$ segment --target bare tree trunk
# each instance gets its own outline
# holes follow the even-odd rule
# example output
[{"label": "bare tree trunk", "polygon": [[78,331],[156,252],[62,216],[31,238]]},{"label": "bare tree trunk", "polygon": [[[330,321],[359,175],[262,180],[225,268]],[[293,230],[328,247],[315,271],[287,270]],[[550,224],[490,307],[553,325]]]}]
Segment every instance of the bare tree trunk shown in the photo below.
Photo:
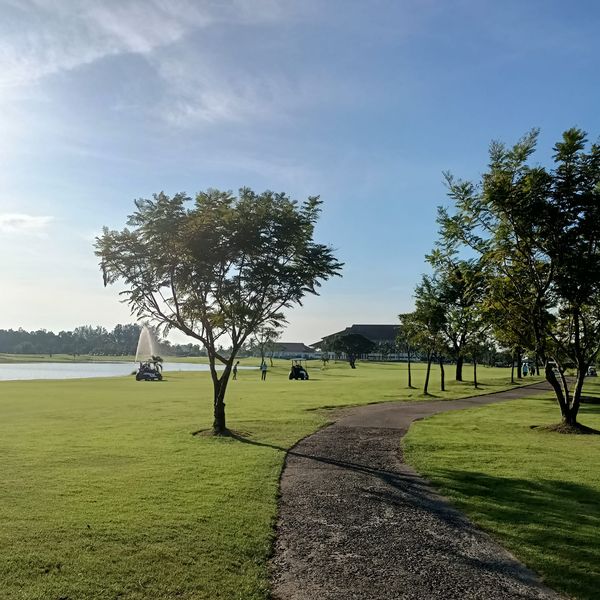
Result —
[{"label": "bare tree trunk", "polygon": [[210,362],[210,368],[213,381],[213,391],[214,389],[213,400],[214,415],[213,426],[213,432],[218,435],[222,435],[227,432],[225,410],[225,404],[224,400],[231,369],[231,360],[226,364],[223,372],[220,378],[218,377],[213,358]]},{"label": "bare tree trunk", "polygon": [[[545,373],[546,379],[552,387],[555,393],[561,412],[563,422],[568,423],[570,419],[569,414],[569,398],[565,394],[564,388],[558,380],[551,364],[547,361],[545,368]],[[565,380],[561,373],[561,379]],[[557,365],[559,364],[555,361]]]},{"label": "bare tree trunk", "polygon": [[517,350],[517,377],[518,379],[522,379],[522,354],[520,350]]},{"label": "bare tree trunk", "polygon": [[475,354],[473,356],[473,363],[474,383],[474,388],[478,390],[477,371],[477,358]]},{"label": "bare tree trunk", "polygon": [[511,368],[511,383],[514,384],[515,384],[515,380],[514,376],[515,372],[515,355],[514,351],[512,355]]},{"label": "bare tree trunk", "polygon": [[221,386],[218,386],[214,391],[214,411],[213,430],[215,434],[222,435],[227,431],[225,413],[225,404],[224,399],[225,393]]},{"label": "bare tree trunk", "polygon": [[[563,416],[563,422],[573,426],[577,425],[577,417],[580,405],[582,388],[589,364],[584,357],[584,353],[582,349],[581,328],[580,330],[582,316],[578,307],[574,314],[574,342],[576,358],[577,374],[572,400],[569,399],[567,393],[567,414]],[[564,376],[564,372],[561,368],[561,375],[565,388],[567,383]]]},{"label": "bare tree trunk", "polygon": [[569,407],[571,401],[569,388],[564,371],[561,365],[559,369],[560,379],[561,384],[567,408]]},{"label": "bare tree trunk", "polygon": [[444,364],[444,360],[443,356],[440,355],[438,359],[440,368],[440,369],[441,391],[445,391],[445,377]]},{"label": "bare tree trunk", "polygon": [[408,388],[412,388],[411,366],[411,352],[409,347],[407,351],[408,357]]},{"label": "bare tree trunk", "polygon": [[427,361],[427,365],[426,376],[423,391],[424,395],[428,395],[428,386],[429,382],[430,374],[432,359],[433,357],[432,352],[428,352]]},{"label": "bare tree trunk", "polygon": [[463,367],[464,359],[461,353],[457,355],[456,364],[456,369],[455,380],[458,381],[463,381]]},{"label": "bare tree trunk", "polygon": [[578,369],[577,379],[573,393],[573,397],[569,407],[568,423],[571,425],[576,425],[578,413],[580,406],[582,389],[584,384],[584,379],[587,372],[587,365],[583,364],[582,368]]}]

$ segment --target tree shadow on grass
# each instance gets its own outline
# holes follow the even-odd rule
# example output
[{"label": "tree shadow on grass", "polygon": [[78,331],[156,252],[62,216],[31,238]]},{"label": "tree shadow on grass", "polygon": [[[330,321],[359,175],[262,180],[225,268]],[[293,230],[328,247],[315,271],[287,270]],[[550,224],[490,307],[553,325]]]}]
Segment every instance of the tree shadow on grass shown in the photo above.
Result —
[{"label": "tree shadow on grass", "polygon": [[[578,422],[574,425],[567,425],[561,422],[557,423],[540,425],[536,424],[530,425],[530,428],[536,430],[542,434],[547,433],[556,433],[570,435],[600,435],[600,430],[588,426],[581,422],[582,418],[584,421],[589,416],[600,416],[600,405],[581,405],[578,416]],[[549,402],[555,402],[555,399],[550,399]]]},{"label": "tree shadow on grass", "polygon": [[600,416],[600,403],[596,403],[594,404],[585,404],[581,405],[579,413],[579,419],[583,416],[591,415]]},{"label": "tree shadow on grass", "polygon": [[549,585],[562,589],[582,600],[597,599],[600,588],[600,543],[600,491],[585,485],[557,480],[542,480],[538,481],[493,476],[481,473],[447,469],[434,471],[431,478],[447,493],[455,498],[457,506],[463,509],[485,528],[493,531],[502,542],[535,569],[542,573]]}]

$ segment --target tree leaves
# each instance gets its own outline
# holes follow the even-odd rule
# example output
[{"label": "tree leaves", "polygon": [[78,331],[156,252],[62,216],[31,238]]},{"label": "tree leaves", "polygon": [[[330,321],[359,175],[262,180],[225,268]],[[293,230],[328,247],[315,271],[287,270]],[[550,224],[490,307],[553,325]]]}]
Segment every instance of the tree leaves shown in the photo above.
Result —
[{"label": "tree leaves", "polygon": [[314,226],[320,214],[321,202],[318,197],[311,197],[301,204],[283,194],[269,191],[258,194],[247,188],[242,188],[237,197],[231,193],[212,189],[197,194],[194,201],[183,192],[170,197],[162,192],[149,199],[136,199],[134,212],[127,220],[128,227],[118,232],[105,229],[96,240],[96,253],[99,257],[105,285],[122,281],[125,285],[124,296],[135,314],[150,319],[159,326],[178,329],[202,342],[208,348],[224,335],[229,337],[234,348],[239,348],[250,334],[262,324],[278,325],[284,322],[283,310],[301,302],[304,294],[316,294],[321,282],[340,273],[342,265],[335,257],[331,248],[313,241]]}]

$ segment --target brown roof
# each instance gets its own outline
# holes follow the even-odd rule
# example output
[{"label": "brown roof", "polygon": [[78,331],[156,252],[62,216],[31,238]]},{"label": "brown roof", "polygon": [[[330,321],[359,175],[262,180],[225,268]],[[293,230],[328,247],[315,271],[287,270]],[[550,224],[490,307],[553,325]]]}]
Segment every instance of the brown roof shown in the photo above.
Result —
[{"label": "brown roof", "polygon": [[274,345],[277,351],[281,352],[298,353],[314,353],[315,349],[306,345],[303,343],[296,343],[278,342]]},{"label": "brown roof", "polygon": [[319,341],[312,345],[317,346],[324,341],[336,336],[351,334],[359,334],[375,343],[394,341],[398,334],[399,325],[367,324],[354,324],[350,327],[347,327],[345,330],[325,336]]}]

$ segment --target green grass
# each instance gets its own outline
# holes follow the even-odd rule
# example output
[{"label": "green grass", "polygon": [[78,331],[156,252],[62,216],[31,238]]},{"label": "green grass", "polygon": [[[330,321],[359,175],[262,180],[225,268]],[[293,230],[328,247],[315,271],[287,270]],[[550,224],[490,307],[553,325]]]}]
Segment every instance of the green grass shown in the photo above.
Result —
[{"label": "green grass", "polygon": [[[465,411],[444,413],[414,424],[405,438],[403,445],[407,460],[435,484],[441,492],[523,561],[543,576],[548,585],[578,598],[590,600],[599,598],[600,580],[600,436],[563,434],[545,431],[529,426],[553,424],[561,420],[556,402],[549,397],[514,401]],[[600,431],[600,405],[586,404],[581,409],[580,422]],[[590,395],[599,395],[600,384],[589,380],[584,391]]]},{"label": "green grass", "polygon": [[[287,448],[328,421],[327,412],[311,409],[396,399],[418,392],[406,390],[405,366],[394,364],[360,364],[354,371],[342,362],[323,371],[311,367],[311,381],[287,381],[289,363],[280,361],[262,383],[258,371],[239,371],[238,380],[230,383],[227,404],[228,426],[246,435],[246,441],[190,435],[211,423],[211,383],[208,373],[172,373],[161,383],[135,382],[132,377],[89,380],[0,382],[0,563],[1,597],[17,600],[48,599],[262,599],[268,596],[267,560],[271,552],[279,476]],[[485,392],[508,386],[508,370],[480,369]],[[447,398],[473,392],[466,384],[453,386]],[[422,381],[423,365],[415,369],[416,382]]]}]

